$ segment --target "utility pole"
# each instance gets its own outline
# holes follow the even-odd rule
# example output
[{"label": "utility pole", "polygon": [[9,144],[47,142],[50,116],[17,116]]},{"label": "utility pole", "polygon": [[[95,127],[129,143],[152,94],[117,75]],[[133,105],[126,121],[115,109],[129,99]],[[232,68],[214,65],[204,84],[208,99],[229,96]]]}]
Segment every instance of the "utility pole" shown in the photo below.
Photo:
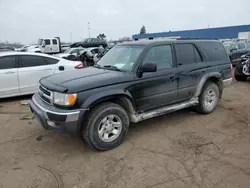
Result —
[{"label": "utility pole", "polygon": [[88,22],[88,26],[89,38],[91,37],[90,32],[90,22]]}]

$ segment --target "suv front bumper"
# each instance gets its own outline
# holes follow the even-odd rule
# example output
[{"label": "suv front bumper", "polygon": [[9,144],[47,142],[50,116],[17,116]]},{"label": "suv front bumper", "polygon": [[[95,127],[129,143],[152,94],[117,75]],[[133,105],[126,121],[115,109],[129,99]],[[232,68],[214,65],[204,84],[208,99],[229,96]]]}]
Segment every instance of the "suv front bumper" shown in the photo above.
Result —
[{"label": "suv front bumper", "polygon": [[51,130],[61,132],[76,132],[81,125],[81,118],[87,109],[69,110],[65,110],[57,108],[48,104],[47,104],[41,100],[38,94],[34,94],[31,101],[30,105],[30,109],[39,123],[41,124],[43,128],[47,130]]}]

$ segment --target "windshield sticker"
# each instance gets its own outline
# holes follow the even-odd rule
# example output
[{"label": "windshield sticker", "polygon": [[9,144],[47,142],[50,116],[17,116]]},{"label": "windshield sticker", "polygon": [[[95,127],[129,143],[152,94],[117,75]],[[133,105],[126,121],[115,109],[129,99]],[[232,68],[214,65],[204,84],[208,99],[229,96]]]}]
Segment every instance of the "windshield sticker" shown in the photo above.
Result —
[{"label": "windshield sticker", "polygon": [[125,66],[125,64],[118,63],[114,65],[116,67],[120,69],[121,68]]}]

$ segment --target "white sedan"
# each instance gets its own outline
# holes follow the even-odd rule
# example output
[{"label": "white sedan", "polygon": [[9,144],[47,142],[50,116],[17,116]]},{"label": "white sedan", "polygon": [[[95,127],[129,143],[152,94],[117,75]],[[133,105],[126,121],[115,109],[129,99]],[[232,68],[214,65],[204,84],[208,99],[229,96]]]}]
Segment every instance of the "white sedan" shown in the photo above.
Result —
[{"label": "white sedan", "polygon": [[69,71],[82,68],[82,63],[77,61],[71,61],[64,59],[43,54],[19,52],[5,52],[0,54],[0,98],[10,97],[15,96],[23,95],[32,94],[36,92],[39,86],[39,80],[43,77],[54,74],[66,71]]}]

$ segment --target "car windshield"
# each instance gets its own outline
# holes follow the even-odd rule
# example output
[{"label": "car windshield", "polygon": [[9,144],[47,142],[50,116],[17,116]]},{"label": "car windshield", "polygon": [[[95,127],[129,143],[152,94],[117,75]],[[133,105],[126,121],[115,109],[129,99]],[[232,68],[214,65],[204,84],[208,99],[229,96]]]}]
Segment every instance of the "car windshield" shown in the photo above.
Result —
[{"label": "car windshield", "polygon": [[71,50],[72,52],[72,48],[68,48],[70,49],[66,49],[63,53],[68,54]]},{"label": "car windshield", "polygon": [[98,61],[98,65],[101,67],[114,67],[117,69],[125,71],[131,71],[135,62],[139,56],[142,51],[144,47],[143,45],[119,45],[114,47],[110,50]]}]

